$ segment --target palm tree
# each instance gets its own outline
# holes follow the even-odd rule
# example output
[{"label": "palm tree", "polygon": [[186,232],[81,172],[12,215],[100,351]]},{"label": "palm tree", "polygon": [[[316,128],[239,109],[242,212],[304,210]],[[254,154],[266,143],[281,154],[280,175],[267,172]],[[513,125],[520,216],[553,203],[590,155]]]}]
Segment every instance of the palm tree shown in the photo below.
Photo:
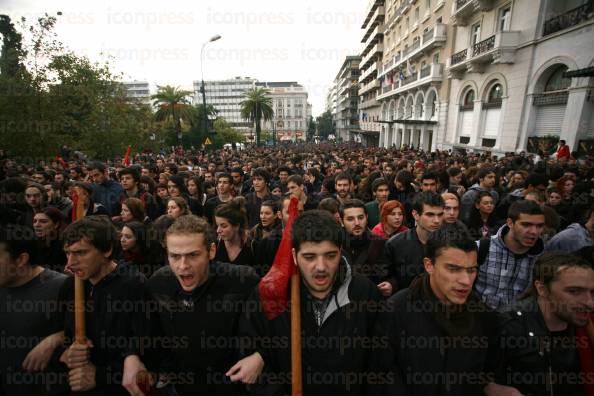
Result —
[{"label": "palm tree", "polygon": [[173,120],[175,129],[178,138],[181,144],[181,120],[190,121],[192,117],[192,111],[188,97],[193,92],[185,90],[182,90],[178,87],[168,86],[158,86],[158,92],[151,96],[154,105],[159,107],[155,115],[155,119],[158,121],[164,121]]},{"label": "palm tree", "polygon": [[270,90],[260,87],[256,87],[243,94],[245,99],[240,103],[241,107],[241,116],[245,119],[255,123],[256,129],[256,140],[257,146],[260,146],[261,123],[262,119],[265,121],[272,119],[274,113],[272,107],[272,100],[270,96]]}]

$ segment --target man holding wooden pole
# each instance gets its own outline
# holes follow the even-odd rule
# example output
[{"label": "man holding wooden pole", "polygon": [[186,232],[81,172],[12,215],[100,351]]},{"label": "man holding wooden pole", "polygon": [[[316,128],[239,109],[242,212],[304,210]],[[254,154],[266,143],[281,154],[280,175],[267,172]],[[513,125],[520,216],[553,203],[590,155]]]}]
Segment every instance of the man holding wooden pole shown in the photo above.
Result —
[{"label": "man holding wooden pole", "polygon": [[[129,395],[122,383],[124,360],[141,354],[143,340],[148,340],[149,325],[146,313],[147,306],[144,276],[137,270],[125,264],[118,264],[111,259],[118,239],[117,234],[108,219],[92,216],[73,222],[64,232],[64,247],[68,260],[66,268],[75,275],[76,279],[71,278],[66,281],[61,291],[61,299],[69,304],[65,316],[65,339],[75,341],[61,353],[60,361],[69,368],[69,382],[71,390],[77,392],[89,391],[90,395]],[[75,292],[75,283],[80,281],[80,293]],[[72,310],[72,300],[78,300]],[[85,301],[81,308],[80,304],[81,300]]]},{"label": "man holding wooden pole", "polygon": [[[328,213],[316,210],[312,210],[300,215],[284,235],[272,269],[263,279],[251,298],[254,311],[246,311],[240,323],[241,334],[251,337],[250,348],[245,348],[246,355],[257,352],[261,356],[264,368],[260,378],[260,385],[266,388],[264,394],[277,395],[363,395],[367,385],[378,382],[378,373],[372,373],[372,354],[387,345],[387,340],[378,336],[376,317],[381,307],[381,298],[376,286],[366,278],[352,273],[349,263],[341,256],[342,230]],[[289,211],[295,213],[297,203],[295,199]],[[294,264],[296,271],[286,265],[287,261]],[[291,295],[291,307],[287,301],[287,295]],[[290,235],[291,248],[286,238]],[[290,278],[291,291],[287,292]],[[287,260],[287,248],[291,253]]]}]

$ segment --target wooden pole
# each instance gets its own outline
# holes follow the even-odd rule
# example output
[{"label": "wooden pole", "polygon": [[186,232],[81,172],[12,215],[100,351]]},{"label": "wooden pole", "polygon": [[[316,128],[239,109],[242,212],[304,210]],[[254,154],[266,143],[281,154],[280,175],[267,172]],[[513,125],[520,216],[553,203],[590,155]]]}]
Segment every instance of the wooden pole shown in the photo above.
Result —
[{"label": "wooden pole", "polygon": [[82,279],[76,276],[75,277],[75,299],[74,303],[75,317],[75,342],[79,344],[84,344],[86,341],[86,333],[85,310],[85,301],[84,284]]},{"label": "wooden pole", "polygon": [[291,359],[292,381],[292,396],[302,396],[303,394],[302,380],[301,327],[300,292],[300,277],[298,268],[294,267],[291,279]]},{"label": "wooden pole", "polygon": [[[75,319],[75,342],[83,345],[86,341],[85,303],[85,299],[84,284],[83,280],[75,275],[75,297],[74,303]],[[86,196],[86,192],[83,193],[81,188],[75,188],[74,198],[75,204],[73,221],[77,221],[83,218],[86,214],[84,206],[85,202],[89,199],[81,197]]]}]

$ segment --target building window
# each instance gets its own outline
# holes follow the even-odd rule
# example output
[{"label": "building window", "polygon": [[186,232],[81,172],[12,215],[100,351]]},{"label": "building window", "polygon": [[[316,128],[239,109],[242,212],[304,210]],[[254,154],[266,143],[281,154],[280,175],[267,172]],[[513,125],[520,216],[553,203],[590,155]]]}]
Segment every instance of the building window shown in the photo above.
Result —
[{"label": "building window", "polygon": [[498,103],[501,104],[503,91],[502,87],[500,84],[496,84],[490,89],[489,94],[487,99],[487,103],[494,104]]},{"label": "building window", "polygon": [[474,105],[475,95],[474,90],[471,89],[465,94],[463,102],[463,106],[466,107],[471,107],[471,109]]},{"label": "building window", "polygon": [[438,64],[439,62],[439,52],[436,52],[433,56],[433,58],[432,63],[434,64]]},{"label": "building window", "polygon": [[511,20],[511,7],[512,6],[508,5],[504,7],[502,7],[499,11],[499,20],[498,27],[499,31],[506,31],[510,30]]},{"label": "building window", "polygon": [[480,35],[481,27],[480,23],[479,23],[472,25],[471,30],[471,41],[470,43],[472,47],[480,41]]},{"label": "building window", "polygon": [[426,7],[429,12],[431,8],[431,0],[426,0]]},{"label": "building window", "polygon": [[443,20],[441,16],[436,19],[436,23],[442,23]]},{"label": "building window", "polygon": [[563,90],[567,89],[571,84],[571,79],[563,77],[563,74],[568,70],[567,66],[562,65],[557,68],[552,74],[545,85],[544,91],[547,92]]},{"label": "building window", "polygon": [[416,23],[419,20],[420,12],[419,7],[418,6],[415,10],[414,14],[415,20]]}]

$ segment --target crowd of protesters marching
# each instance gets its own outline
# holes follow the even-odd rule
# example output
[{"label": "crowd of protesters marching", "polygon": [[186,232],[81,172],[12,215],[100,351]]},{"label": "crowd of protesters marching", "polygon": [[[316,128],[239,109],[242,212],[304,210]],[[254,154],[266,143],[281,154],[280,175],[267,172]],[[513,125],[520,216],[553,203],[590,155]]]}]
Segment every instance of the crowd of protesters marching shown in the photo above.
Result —
[{"label": "crowd of protesters marching", "polygon": [[[3,232],[0,242],[0,328],[2,332],[0,394],[61,394],[69,390],[142,394],[128,373],[148,368],[150,372],[194,373],[191,382],[158,377],[161,388],[184,396],[205,388],[208,395],[263,394],[285,395],[290,382],[271,376],[284,370],[283,358],[266,347],[241,348],[223,347],[204,348],[203,332],[257,338],[263,323],[243,318],[241,309],[212,318],[214,331],[199,317],[157,318],[160,335],[190,334],[186,347],[168,351],[172,357],[164,360],[115,346],[96,345],[106,331],[121,337],[136,330],[135,324],[113,323],[113,316],[98,315],[87,325],[92,343],[78,350],[66,341],[73,330],[67,314],[33,310],[18,315],[9,307],[19,298],[45,302],[68,300],[72,273],[91,280],[88,298],[99,304],[100,285],[117,289],[107,300],[135,301],[160,300],[168,293],[188,305],[176,292],[193,293],[192,309],[198,302],[195,275],[168,269],[181,253],[173,252],[171,246],[184,246],[182,234],[203,234],[209,262],[225,268],[247,268],[240,286],[220,285],[220,292],[202,290],[212,300],[253,301],[252,289],[273,264],[289,214],[290,197],[298,198],[301,216],[311,212],[310,227],[340,230],[340,237],[310,240],[318,244],[328,240],[340,246],[340,263],[349,271],[332,277],[330,289],[340,313],[341,282],[349,278],[347,302],[357,302],[356,286],[373,285],[362,300],[375,300],[390,307],[372,320],[343,317],[328,336],[349,335],[346,322],[387,338],[385,345],[366,354],[347,352],[331,361],[334,349],[312,348],[311,372],[304,372],[305,394],[367,394],[454,395],[491,394],[576,395],[594,392],[593,330],[579,339],[581,329],[591,325],[594,302],[594,166],[590,157],[578,158],[562,142],[556,153],[535,155],[522,152],[495,156],[490,153],[428,152],[406,148],[368,148],[352,144],[283,145],[242,150],[225,149],[212,151],[176,148],[158,153],[142,153],[106,161],[96,161],[64,146],[54,160],[29,163],[0,152],[0,222]],[[405,337],[454,339],[469,336],[527,341],[515,347],[466,346],[420,345]],[[466,309],[441,311],[419,319],[401,301],[417,298],[463,306],[475,302],[481,314]],[[92,275],[75,263],[85,252],[72,249],[85,240],[107,264]],[[319,333],[332,318],[331,302],[312,293],[313,328]],[[50,386],[32,376],[20,384],[17,373],[67,372],[67,380]],[[357,376],[345,379],[338,372],[367,373],[387,373],[381,385]],[[440,275],[437,264],[445,260],[450,248],[468,255],[444,264],[452,276]],[[37,342],[12,348],[4,341],[10,336],[37,337]],[[567,282],[571,290],[541,292],[556,282]],[[78,203],[84,205],[85,221],[72,221]],[[39,270],[17,271],[23,252],[30,266]],[[101,380],[106,371],[121,373],[119,381]],[[155,338],[152,322],[140,333]],[[473,380],[459,375],[469,370],[479,376]],[[532,343],[535,334],[546,338],[546,344]],[[30,283],[39,277],[44,279],[38,290]],[[88,378],[87,363],[93,361],[92,380]],[[333,375],[316,377],[316,367]],[[112,272],[120,277],[105,285]],[[102,232],[111,236],[104,239],[92,235]],[[282,331],[273,326],[265,335]],[[574,286],[570,271],[579,275]],[[108,321],[111,327],[101,328],[100,321]],[[177,289],[168,290],[170,277]],[[491,374],[486,380],[476,373]]]}]

